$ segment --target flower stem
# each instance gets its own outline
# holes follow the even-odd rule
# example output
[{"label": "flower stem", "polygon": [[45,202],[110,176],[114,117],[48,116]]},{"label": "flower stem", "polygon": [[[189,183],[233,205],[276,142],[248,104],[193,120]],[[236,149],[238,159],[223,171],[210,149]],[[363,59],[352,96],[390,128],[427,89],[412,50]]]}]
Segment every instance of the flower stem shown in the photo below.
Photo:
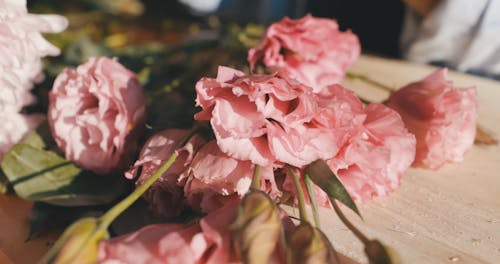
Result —
[{"label": "flower stem", "polygon": [[313,217],[315,225],[319,230],[320,228],[320,223],[318,211],[318,207],[315,194],[314,185],[314,184],[308,175],[306,174],[304,178],[304,180],[306,188],[312,208]]},{"label": "flower stem", "polygon": [[261,166],[255,164],[253,176],[250,189],[252,189],[259,190],[261,185]]},{"label": "flower stem", "polygon": [[348,227],[354,234],[354,235],[366,245],[370,240],[358,229],[351,223],[343,213],[339,207],[335,199],[331,199],[331,203],[336,213],[347,228]]},{"label": "flower stem", "polygon": [[[99,229],[106,230],[109,226],[116,218],[139,198],[150,186],[168,170],[175,161],[177,157],[175,150],[170,156],[165,163],[163,163],[157,171],[141,185],[137,188],[123,200],[114,206],[103,215],[100,218],[100,222]],[[177,148],[184,146],[189,140],[203,125],[202,123],[196,123],[193,127],[178,145]]]},{"label": "flower stem", "polygon": [[141,185],[133,192],[123,200],[114,206],[103,215],[100,218],[100,225],[99,229],[107,229],[112,222],[124,211],[131,205],[152,185],[165,171],[169,169],[176,159],[178,154],[172,153],[167,161],[147,180]]},{"label": "flower stem", "polygon": [[291,175],[296,189],[298,201],[299,212],[301,220],[304,221],[309,222],[308,219],[307,212],[305,206],[305,202],[304,193],[298,177],[293,171],[290,165],[286,165],[287,170],[290,175]]},{"label": "flower stem", "polygon": [[347,78],[354,80],[359,80],[372,85],[376,86],[376,87],[391,93],[395,90],[391,87],[386,85],[372,79],[362,74],[355,73],[351,72],[347,72],[346,74]]}]

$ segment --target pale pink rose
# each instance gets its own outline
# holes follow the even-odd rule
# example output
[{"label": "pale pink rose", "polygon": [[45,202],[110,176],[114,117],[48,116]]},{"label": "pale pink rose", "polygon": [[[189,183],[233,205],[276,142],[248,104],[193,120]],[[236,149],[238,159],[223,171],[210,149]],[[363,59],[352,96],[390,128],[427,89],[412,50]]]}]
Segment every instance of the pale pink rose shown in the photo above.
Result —
[{"label": "pale pink rose", "polygon": [[42,33],[56,33],[65,29],[68,23],[64,17],[55,15],[41,15],[29,14],[26,7],[26,1],[20,0],[16,1],[8,0],[1,0],[0,5],[0,111],[6,111],[17,112],[24,106],[33,102],[34,98],[29,92],[35,82],[39,81],[43,78],[41,58],[49,55],[54,56],[59,54],[59,49],[51,44],[43,38]]},{"label": "pale pink rose", "polygon": [[[178,224],[163,224],[147,226],[135,232],[101,242],[99,246],[98,263],[109,264],[113,263],[148,264],[173,263],[195,263],[200,264],[241,263],[236,256],[233,245],[232,235],[229,227],[234,222],[238,203],[232,202],[206,215],[196,224],[185,226]],[[293,230],[294,224],[286,214],[280,209],[280,215],[286,236]],[[284,252],[277,245],[269,263],[285,263]]]},{"label": "pale pink rose", "polygon": [[130,179],[137,177],[136,185],[140,186],[156,172],[168,159],[175,151],[177,157],[175,161],[167,171],[145,192],[143,196],[155,213],[161,216],[168,217],[172,217],[177,216],[181,213],[185,206],[183,189],[186,182],[179,177],[188,169],[195,154],[205,141],[196,135],[192,136],[186,144],[182,147],[178,149],[178,144],[182,141],[189,132],[189,130],[173,129],[168,129],[157,133],[150,137],[143,147],[138,159],[130,170],[125,173],[125,176]]},{"label": "pale pink rose", "polygon": [[288,74],[299,81],[314,88],[315,93],[329,94],[328,85],[342,82],[347,68],[351,66],[360,54],[361,48],[357,36],[349,31],[341,32],[336,21],[331,19],[314,17],[309,14],[302,18],[294,20],[287,17],[273,24],[267,29],[263,41],[256,47],[251,49],[247,55],[252,69],[261,58],[264,65],[269,68],[284,70]]},{"label": "pale pink rose", "polygon": [[475,87],[461,88],[454,86],[452,82],[446,80],[447,69],[443,67],[420,81],[409,84],[392,94],[389,100],[388,105],[400,114],[409,130],[416,135],[417,147],[414,165],[425,168],[438,169],[447,162],[462,162],[465,151],[472,146],[475,136],[477,116],[477,103]]},{"label": "pale pink rose", "polygon": [[[370,104],[365,108],[366,118],[362,126],[357,132],[334,158],[327,160],[327,164],[340,179],[352,197],[358,202],[363,202],[374,197],[387,195],[399,186],[400,179],[412,164],[415,156],[415,137],[405,127],[399,115],[393,110],[381,104]],[[316,195],[315,199],[321,206],[330,206],[329,197],[317,186],[315,190]],[[284,189],[295,194],[295,189],[289,176],[282,185]]]},{"label": "pale pink rose", "polygon": [[406,172],[414,161],[416,144],[415,136],[407,130],[400,116],[393,110],[381,104],[372,103],[365,108],[366,118],[363,125],[363,129],[354,137],[350,141],[333,159],[327,160],[328,164],[341,180],[352,197],[359,202],[363,202],[377,196],[385,196],[399,187],[400,179]]},{"label": "pale pink rose", "polygon": [[38,126],[39,123],[44,119],[42,115],[26,115],[13,112],[12,113],[6,112],[0,112],[0,120],[2,120],[2,129],[0,129],[0,161],[2,161],[4,154],[13,146],[26,136],[25,135]]},{"label": "pale pink rose", "polygon": [[[203,78],[196,84],[197,98],[197,105],[202,106],[202,111],[196,114],[195,118],[199,120],[210,120],[218,145],[223,152],[236,159],[247,160],[264,167],[277,163],[287,163],[300,168],[319,158],[326,159],[333,157],[347,140],[350,130],[359,125],[363,118],[363,113],[357,113],[358,106],[350,105],[353,101],[334,100],[337,95],[331,95],[330,101],[321,99],[313,93],[311,88],[302,84],[279,73],[271,75],[246,75],[239,71],[225,67],[219,67],[219,71],[216,79],[208,78]],[[345,89],[339,86],[335,86],[335,91]],[[355,99],[360,106],[359,99]]]},{"label": "pale pink rose", "polygon": [[137,138],[143,126],[145,118],[145,99],[142,89],[135,75],[113,59],[102,57],[100,58],[92,58],[86,63],[81,65],[76,69],[66,68],[59,74],[49,95],[49,103],[48,118],[54,138],[58,145],[64,152],[67,158],[83,168],[100,174],[104,174],[123,169],[127,165],[137,146]]},{"label": "pale pink rose", "polygon": [[[255,166],[253,163],[247,160],[244,161],[233,158],[222,152],[215,141],[210,141],[201,148],[196,154],[192,162],[188,172],[184,192],[189,205],[194,209],[204,212],[209,212],[221,207],[228,202],[241,199],[250,188],[251,183]],[[280,193],[277,188],[274,182],[273,166],[271,166],[261,168],[262,189],[267,189],[272,197],[279,197]]]}]

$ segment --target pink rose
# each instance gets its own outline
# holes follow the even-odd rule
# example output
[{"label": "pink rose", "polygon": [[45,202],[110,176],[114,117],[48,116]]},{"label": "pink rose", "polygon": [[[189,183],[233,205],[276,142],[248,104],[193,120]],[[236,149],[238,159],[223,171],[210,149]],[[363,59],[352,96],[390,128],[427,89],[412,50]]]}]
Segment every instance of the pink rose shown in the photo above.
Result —
[{"label": "pink rose", "polygon": [[[249,160],[254,163],[266,167],[276,162],[290,164],[294,166],[301,167],[319,158],[326,159],[333,157],[347,140],[350,130],[359,125],[363,118],[363,114],[356,111],[361,105],[358,99],[348,100],[336,100],[337,94],[331,95],[330,100],[323,100],[312,93],[312,88],[301,84],[280,74],[266,75],[246,75],[239,71],[225,67],[219,67],[219,71],[216,79],[208,78],[203,78],[196,84],[197,98],[197,105],[202,106],[202,111],[196,114],[195,118],[199,120],[210,120],[218,145],[222,151],[232,157],[242,160]],[[340,96],[344,96],[344,88],[340,86],[333,86]],[[350,105],[354,103],[360,105]]]},{"label": "pink rose", "polygon": [[231,203],[209,214],[201,219],[199,223],[189,226],[185,226],[177,224],[164,224],[147,226],[136,232],[111,239],[111,240],[101,242],[99,248],[98,263],[132,263],[136,264],[147,263],[232,263],[238,263],[232,249],[231,240],[231,234],[228,227],[233,222],[236,215],[237,203]]},{"label": "pink rose", "polygon": [[464,88],[455,87],[452,82],[446,80],[447,69],[443,67],[420,81],[408,84],[391,95],[388,105],[400,114],[409,130],[415,134],[417,140],[416,155],[414,166],[437,169],[447,162],[462,162],[465,151],[472,146],[475,137],[477,113],[476,87]]},{"label": "pink rose", "polygon": [[[227,202],[241,199],[249,189],[252,179],[255,165],[248,161],[238,160],[227,155],[221,151],[215,141],[210,141],[201,148],[196,154],[191,164],[187,177],[184,191],[190,206],[194,209],[205,212],[209,212],[221,207]],[[266,182],[270,184],[269,191],[272,197],[278,197],[280,194],[274,182],[273,168],[269,166],[261,169],[261,177],[263,181],[262,187],[266,190]]]},{"label": "pink rose", "polygon": [[22,139],[23,139],[25,135],[38,126],[39,123],[43,120],[43,116],[39,115],[25,115],[14,112],[10,113],[2,112],[0,110],[0,120],[2,120],[2,129],[0,129],[0,161],[2,161],[4,154],[12,147]]},{"label": "pink rose", "polygon": [[141,86],[133,73],[125,68],[114,59],[102,58],[92,58],[86,63],[74,69],[66,68],[59,74],[49,95],[49,103],[48,118],[54,138],[60,148],[64,151],[66,158],[74,162],[83,168],[102,174],[120,170],[127,165],[137,146],[136,140],[145,120],[145,99]]},{"label": "pink rose", "polygon": [[180,178],[190,165],[195,154],[204,142],[199,136],[195,135],[181,148],[177,148],[178,145],[189,132],[188,130],[174,129],[168,129],[157,133],[148,139],[143,148],[138,159],[130,170],[125,173],[126,178],[132,179],[138,176],[136,183],[137,187],[141,185],[158,170],[163,163],[166,162],[172,153],[176,152],[177,156],[176,160],[166,172],[145,192],[143,196],[155,213],[164,217],[172,217],[177,216],[181,213],[185,206],[183,189],[186,181]]},{"label": "pink rose", "polygon": [[318,18],[307,15],[301,19],[293,20],[286,17],[280,21],[273,24],[268,28],[263,41],[256,47],[250,50],[248,54],[248,59],[252,69],[260,58],[266,67],[283,70],[292,77],[314,89],[314,93],[322,93],[329,94],[328,85],[342,82],[347,68],[351,66],[360,54],[360,45],[357,36],[349,31],[345,32],[340,32],[336,20],[324,18]]},{"label": "pink rose", "polygon": [[[327,163],[340,179],[352,197],[359,202],[363,202],[374,197],[387,195],[399,186],[400,177],[406,172],[413,162],[415,155],[415,137],[405,127],[399,115],[393,110],[381,104],[374,103],[365,107],[366,118],[363,124],[334,158],[327,160]],[[316,201],[323,206],[329,206],[329,197],[320,189],[316,187]],[[288,175],[283,185],[284,190],[295,193],[295,189],[291,180]]]},{"label": "pink rose", "polygon": [[[224,263],[241,263],[237,258],[233,248],[233,241],[231,232],[228,227],[234,222],[238,203],[234,203],[225,204],[225,206],[210,213],[201,219],[198,224],[187,226],[176,224],[163,224],[147,226],[133,233],[117,237],[100,243],[98,257],[98,263],[130,263],[137,264],[184,263],[211,263],[215,264]],[[280,211],[283,226],[285,230],[285,234],[289,234],[293,228],[293,223],[287,215]],[[269,263],[286,263],[282,252],[277,246]]]},{"label": "pink rose", "polygon": [[415,157],[416,140],[414,135],[407,130],[400,116],[393,110],[381,104],[374,103],[369,105],[364,109],[367,116],[362,128],[357,135],[353,137],[347,145],[343,147],[341,152],[332,159],[326,161],[332,169],[339,177],[352,197],[357,201],[361,202],[379,196],[384,196],[396,189],[399,185],[400,179],[406,172],[411,165]]},{"label": "pink rose", "polygon": [[29,92],[35,82],[39,81],[43,78],[41,58],[48,55],[54,56],[59,54],[59,49],[52,45],[42,37],[42,33],[56,33],[65,29],[68,23],[64,17],[55,15],[39,15],[29,14],[26,5],[26,1],[20,0],[18,1],[2,1],[0,4],[0,59],[0,101],[0,111],[18,112],[24,106],[33,102],[34,98]]}]

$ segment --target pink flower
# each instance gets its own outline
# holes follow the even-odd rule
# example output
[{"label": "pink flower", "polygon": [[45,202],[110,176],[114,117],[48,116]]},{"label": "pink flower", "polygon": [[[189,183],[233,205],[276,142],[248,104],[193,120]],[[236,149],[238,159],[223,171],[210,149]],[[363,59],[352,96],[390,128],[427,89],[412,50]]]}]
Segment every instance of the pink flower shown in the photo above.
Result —
[{"label": "pink flower", "polygon": [[[405,127],[399,115],[393,110],[381,104],[370,104],[364,110],[367,116],[362,125],[334,158],[327,160],[327,164],[340,179],[351,196],[358,202],[363,202],[374,197],[387,195],[399,186],[400,177],[406,172],[413,162],[415,155],[415,137]],[[329,197],[319,188],[315,188],[316,200],[321,206],[329,206]],[[291,180],[288,175],[283,185],[285,190],[295,194],[295,189]],[[297,174],[302,173],[297,170]]]},{"label": "pink flower", "polygon": [[56,33],[65,29],[68,23],[64,17],[53,15],[39,15],[29,14],[26,7],[26,1],[21,0],[17,1],[0,1],[0,59],[0,101],[0,111],[18,112],[24,106],[33,102],[34,98],[29,92],[32,87],[34,82],[38,82],[43,78],[41,58],[48,55],[54,56],[59,54],[59,49],[52,45],[42,37],[42,33]]},{"label": "pink flower", "polygon": [[[150,225],[132,233],[101,242],[99,246],[98,263],[129,263],[137,264],[184,263],[211,263],[215,264],[224,263],[241,263],[237,258],[232,246],[233,240],[229,226],[234,222],[238,203],[233,202],[225,205],[225,206],[210,213],[201,219],[198,224],[187,226],[176,224],[168,224]],[[280,215],[286,236],[293,228],[293,223],[286,214],[280,211]],[[285,263],[283,253],[277,245],[269,263]]]},{"label": "pink flower", "polygon": [[143,148],[138,159],[130,170],[125,173],[126,178],[132,179],[138,176],[136,183],[137,187],[141,185],[154,174],[167,159],[176,151],[177,156],[176,160],[166,172],[145,192],[143,196],[155,213],[164,217],[172,217],[177,216],[181,213],[185,206],[183,189],[186,182],[179,177],[187,170],[191,163],[195,154],[204,142],[199,136],[195,135],[181,148],[177,148],[178,145],[189,132],[188,130],[174,129],[168,129],[157,133],[147,140]]},{"label": "pink flower", "polygon": [[476,129],[477,109],[476,91],[475,87],[465,88],[456,88],[452,82],[446,80],[447,69],[443,67],[420,81],[409,84],[391,95],[388,105],[394,109],[402,116],[403,120],[410,131],[415,134],[417,140],[416,155],[414,166],[437,169],[447,162],[462,162],[465,151],[472,146]]},{"label": "pink flower", "polygon": [[337,156],[327,161],[329,165],[342,181],[348,191],[355,200],[361,202],[379,196],[384,196],[396,189],[399,185],[401,176],[404,175],[413,162],[415,155],[416,141],[414,135],[409,132],[405,127],[401,117],[393,110],[381,104],[369,104],[365,109],[366,119],[363,125],[363,129],[354,137],[350,141]]},{"label": "pink flower", "polygon": [[[184,191],[190,206],[194,209],[205,212],[209,212],[221,207],[227,202],[241,199],[249,189],[251,183],[255,165],[248,161],[238,160],[227,155],[221,151],[215,141],[210,141],[201,148],[196,154],[191,164],[187,177]],[[270,186],[268,190],[274,198],[281,196],[274,181],[274,175],[272,166],[261,168],[261,175],[263,182],[262,187],[266,190],[266,180]]]},{"label": "pink flower", "polygon": [[2,162],[3,156],[6,152],[23,138],[28,133],[33,129],[37,127],[39,123],[43,120],[43,116],[39,115],[25,115],[14,112],[10,113],[0,111],[0,120],[2,120],[2,129],[0,129],[0,160]]},{"label": "pink flower", "polygon": [[250,50],[248,54],[248,60],[253,69],[258,60],[262,58],[264,65],[270,68],[282,69],[292,77],[309,86],[313,87],[315,93],[329,93],[327,85],[341,83],[344,77],[346,69],[352,65],[359,55],[361,49],[357,36],[349,31],[340,32],[336,21],[331,19],[319,18],[308,15],[300,19],[293,20],[286,17],[280,21],[273,24],[268,28],[264,38],[260,45]]},{"label": "pink flower", "polygon": [[145,100],[141,86],[133,73],[125,68],[114,59],[103,58],[92,58],[86,63],[79,66],[76,70],[68,68],[64,69],[55,80],[53,88],[49,95],[49,103],[48,118],[54,138],[60,148],[64,151],[66,158],[74,162],[83,168],[102,174],[120,170],[127,165],[136,148],[136,140],[145,119]]},{"label": "pink flower", "polygon": [[227,67],[219,67],[219,71],[216,79],[208,78],[203,78],[196,84],[197,98],[197,105],[202,106],[202,111],[196,114],[195,118],[199,120],[210,120],[218,145],[223,152],[234,158],[241,160],[249,160],[254,163],[266,167],[276,162],[289,164],[299,167],[303,166],[319,158],[326,159],[333,157],[347,140],[350,130],[359,125],[363,118],[363,114],[356,111],[362,106],[358,99],[346,100],[336,100],[337,97],[346,96],[343,86],[335,86],[331,89],[337,91],[327,100],[323,100],[312,93],[312,88],[301,84],[280,74],[268,75],[245,75],[241,72]]}]

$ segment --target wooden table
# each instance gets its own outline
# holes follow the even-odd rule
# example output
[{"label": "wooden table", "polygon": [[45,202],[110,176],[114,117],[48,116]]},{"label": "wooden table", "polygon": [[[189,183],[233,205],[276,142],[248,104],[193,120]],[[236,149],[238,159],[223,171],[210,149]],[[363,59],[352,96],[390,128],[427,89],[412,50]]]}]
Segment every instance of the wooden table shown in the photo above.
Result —
[{"label": "wooden table", "polygon": [[[403,177],[401,187],[389,197],[380,198],[359,206],[365,220],[363,224],[355,215],[345,212],[368,236],[378,238],[395,249],[398,253],[403,263],[500,263],[500,146],[475,146],[466,153],[465,161],[460,164],[447,165],[437,171],[412,169]],[[0,196],[0,263],[31,263],[35,262],[47,249],[47,243],[54,241],[55,236],[45,236],[26,243],[28,214],[31,204],[12,197]],[[363,55],[350,71],[360,73],[387,85],[397,88],[409,82],[417,80],[432,72],[432,67],[411,64],[399,61],[379,58]],[[479,124],[496,137],[500,138],[500,83],[486,79],[458,73],[450,72],[448,77],[460,86],[477,85],[479,100]],[[359,262],[365,263],[362,246],[334,215],[333,211],[321,208],[322,226],[337,250]],[[381,102],[389,94],[359,81],[346,81],[346,85],[367,99]]]}]

